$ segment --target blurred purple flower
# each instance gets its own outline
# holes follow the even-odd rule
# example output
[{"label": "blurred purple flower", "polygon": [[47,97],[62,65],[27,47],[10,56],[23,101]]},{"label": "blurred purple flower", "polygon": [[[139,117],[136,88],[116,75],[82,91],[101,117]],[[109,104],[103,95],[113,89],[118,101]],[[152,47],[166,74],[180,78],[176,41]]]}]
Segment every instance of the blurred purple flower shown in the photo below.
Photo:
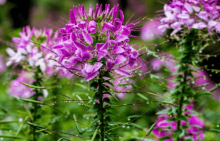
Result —
[{"label": "blurred purple flower", "polygon": [[[188,137],[192,137],[194,140],[195,141],[199,141],[203,139],[204,139],[205,136],[202,127],[203,129],[204,125],[203,121],[196,116],[191,114],[193,113],[193,105],[186,105],[185,109],[185,113],[187,116],[187,121],[182,120],[181,123],[182,126],[191,126],[187,129],[186,127],[184,138]],[[155,127],[152,132],[155,133],[153,134],[159,138],[167,136],[171,138],[166,140],[167,141],[173,141],[173,131],[174,133],[177,129],[177,125],[174,121],[170,121],[169,119],[173,118],[168,116],[170,115],[163,114],[159,114],[158,117],[157,123]]]},{"label": "blurred purple flower", "polygon": [[185,0],[187,1],[179,0],[172,0],[169,4],[165,4],[164,7],[164,11],[165,17],[161,18],[161,24],[162,25],[157,28],[164,32],[167,29],[173,29],[173,31],[171,34],[171,36],[177,33],[181,30],[186,29],[207,29],[209,33],[214,32],[220,32],[220,17],[219,19],[220,13],[220,6],[218,2],[218,1],[211,0],[207,1],[203,0],[197,1],[199,0]]},{"label": "blurred purple flower", "polygon": [[6,68],[6,65],[3,59],[4,59],[2,55],[0,55],[0,73],[4,72]]},{"label": "blurred purple flower", "polygon": [[10,89],[9,87],[8,92],[11,96],[15,96],[19,98],[28,98],[35,94],[35,92],[31,90],[33,89],[31,88],[26,86],[21,83],[21,82],[29,84],[33,83],[36,80],[32,79],[32,77],[33,74],[25,72],[21,72],[19,77],[14,80],[12,80],[10,84]]},{"label": "blurred purple flower", "polygon": [[0,5],[4,5],[6,2],[6,0],[0,0]]},{"label": "blurred purple flower", "polygon": [[54,71],[48,64],[47,60],[50,59],[51,53],[52,55],[51,49],[53,45],[53,43],[56,39],[57,37],[56,33],[54,36],[52,29],[37,30],[36,28],[31,29],[29,26],[23,28],[23,31],[19,33],[20,37],[13,37],[12,39],[13,41],[16,45],[15,49],[7,48],[6,51],[10,57],[9,57],[7,62],[6,65],[9,66],[13,64],[17,65],[21,63],[19,62],[25,61],[23,62],[28,62],[28,65],[33,68],[33,67],[37,67],[39,66],[42,72],[46,72],[49,76]]},{"label": "blurred purple flower", "polygon": [[158,19],[153,19],[149,21],[145,24],[144,25],[142,28],[141,35],[141,39],[145,41],[152,40],[158,37],[163,35],[165,33],[158,29],[158,28],[161,24]]}]

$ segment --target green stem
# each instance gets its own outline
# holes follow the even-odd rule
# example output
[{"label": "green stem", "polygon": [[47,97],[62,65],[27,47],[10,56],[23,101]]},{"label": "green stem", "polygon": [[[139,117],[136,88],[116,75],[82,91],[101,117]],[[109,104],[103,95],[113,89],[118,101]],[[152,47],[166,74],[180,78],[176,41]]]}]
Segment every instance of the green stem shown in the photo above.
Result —
[{"label": "green stem", "polygon": [[[42,81],[41,76],[40,76],[42,73],[38,67],[38,70],[36,71],[34,76],[35,82],[31,83],[35,86],[41,86],[42,84],[41,85]],[[38,117],[37,118],[38,114],[37,116],[38,108],[39,108],[37,104],[34,104],[32,111],[33,117],[33,121],[31,122],[35,123],[36,122]],[[38,97],[43,95],[38,89],[34,89],[35,93],[33,97],[34,100],[38,101]],[[37,135],[35,127],[31,127],[33,128],[32,131],[33,137],[33,141],[37,141],[38,139],[37,140]]]},{"label": "green stem", "polygon": [[[101,122],[100,126],[101,136],[101,141],[104,141],[105,135],[105,125],[104,121],[105,123],[104,118],[105,110],[104,106],[103,95],[102,89],[103,85],[101,81],[101,80],[100,78],[98,82],[99,86],[99,91],[98,89],[99,94],[99,98],[100,108],[99,106],[100,110],[100,114],[101,112],[100,119],[100,124]],[[101,79],[101,74],[100,77]]]},{"label": "green stem", "polygon": [[[177,132],[181,132],[180,126],[182,125],[180,124],[181,122],[180,118],[182,114],[182,110],[184,103],[184,97],[185,96],[181,95],[179,102],[179,104],[177,116]],[[184,73],[184,79],[183,83],[186,84],[187,82],[187,73]],[[185,85],[182,90],[182,94],[184,94],[185,92]],[[180,141],[179,135],[177,138],[177,141]]]}]

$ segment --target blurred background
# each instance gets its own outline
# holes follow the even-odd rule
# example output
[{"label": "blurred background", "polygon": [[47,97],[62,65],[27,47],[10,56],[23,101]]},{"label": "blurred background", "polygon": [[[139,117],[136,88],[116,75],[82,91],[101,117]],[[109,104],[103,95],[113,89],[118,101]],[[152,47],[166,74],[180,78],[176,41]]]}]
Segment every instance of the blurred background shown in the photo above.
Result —
[{"label": "blurred background", "polygon": [[[13,46],[11,38],[17,36],[24,26],[29,25],[38,28],[51,28],[55,29],[62,27],[68,22],[69,16],[69,11],[73,5],[84,4],[85,9],[89,9],[89,5],[95,6],[96,3],[104,4],[109,3],[112,5],[120,4],[120,8],[125,12],[125,21],[132,21],[145,18],[137,31],[132,33],[138,37],[131,40],[131,44],[144,45],[156,44],[157,46],[153,48],[151,53],[143,57],[145,61],[147,69],[151,73],[147,73],[143,76],[137,76],[134,83],[136,88],[153,83],[158,80],[157,75],[161,78],[170,76],[171,72],[168,67],[159,60],[155,61],[156,54],[162,54],[166,53],[174,56],[178,56],[177,50],[174,44],[171,43],[159,44],[167,40],[166,39],[162,37],[162,33],[156,33],[150,29],[155,27],[159,23],[151,23],[152,20],[156,22],[159,15],[158,10],[163,9],[163,5],[166,1],[161,2],[156,0],[70,0],[0,0],[0,86],[0,121],[7,120],[19,121],[17,119],[24,119],[27,114],[24,110],[25,103],[9,95],[7,91],[9,87],[10,81],[17,77],[18,71],[12,67],[6,68],[5,63],[7,59],[7,55],[5,49],[9,46]],[[156,104],[153,102],[140,105],[135,105],[135,103],[144,102],[143,98],[137,96],[134,92],[133,94],[126,94],[120,99],[119,104],[130,103],[133,105],[119,107],[116,116],[119,122],[126,122],[149,110],[147,113],[137,120],[131,125],[118,130],[118,132],[123,138],[123,140],[132,141],[143,139],[149,127],[154,123],[157,116],[155,113],[164,108],[164,105],[153,108]],[[195,109],[199,114],[199,118],[203,119],[205,123],[205,128],[216,127],[220,122],[220,90],[216,90],[214,96],[207,96],[199,97],[195,103]],[[75,98],[78,95],[83,98],[93,95],[87,88],[81,80],[73,80],[66,78],[60,78],[59,80],[50,78],[59,82],[55,91],[49,91],[49,97],[44,100],[51,104],[55,96],[60,101],[65,99],[57,93],[59,92]],[[73,121],[65,117],[61,114],[50,108],[46,107],[42,107],[42,120],[40,123],[52,129],[61,130],[70,133],[76,133]],[[204,68],[205,74],[212,84],[218,84],[220,81],[219,73],[213,73],[212,69],[219,70],[219,43],[209,45],[211,46],[202,53],[212,55],[200,63],[201,68]],[[79,120],[87,122],[88,118],[85,113],[85,107],[79,104],[72,102],[65,102],[55,105],[66,114],[76,114]],[[6,135],[15,134],[21,126],[21,123],[14,122],[9,124],[3,124],[0,122],[0,140],[13,140],[1,137],[1,135]],[[142,89],[140,93],[152,92],[165,97],[169,97],[167,94],[168,89],[164,89],[164,85],[167,81],[165,80],[160,83],[156,83]],[[209,132],[205,132],[206,137],[204,141],[220,141],[220,134]],[[145,95],[151,101],[155,101],[161,98],[150,95]],[[41,137],[42,141],[53,139],[49,136],[45,136],[42,132]],[[145,141],[152,141],[157,140],[152,133]],[[26,132],[21,130],[19,133],[21,136],[25,136]],[[152,32],[158,35],[154,37],[150,36]],[[66,136],[74,140],[81,140],[77,138]]]}]

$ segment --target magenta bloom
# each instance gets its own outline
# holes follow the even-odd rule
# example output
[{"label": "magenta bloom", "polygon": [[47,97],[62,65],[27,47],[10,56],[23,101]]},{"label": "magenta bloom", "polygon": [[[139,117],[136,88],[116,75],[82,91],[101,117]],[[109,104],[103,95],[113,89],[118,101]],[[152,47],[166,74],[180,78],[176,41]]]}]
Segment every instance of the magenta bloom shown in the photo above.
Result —
[{"label": "magenta bloom", "polygon": [[[204,133],[202,129],[204,126],[204,125],[203,121],[196,116],[191,114],[193,113],[193,105],[186,105],[185,110],[185,114],[189,116],[187,116],[187,121],[183,121],[182,119],[181,124],[183,126],[191,126],[188,128],[186,128],[185,134],[184,138],[188,137],[192,137],[195,141],[199,141],[205,138]],[[158,137],[158,138],[166,136],[170,137],[171,138],[165,141],[173,141],[173,131],[174,133],[177,129],[177,123],[173,121],[167,121],[171,118],[173,118],[165,114],[162,114],[158,115],[158,120],[156,125],[152,132],[154,133],[154,135]]]},{"label": "magenta bloom", "polygon": [[165,4],[164,7],[164,12],[165,16],[161,20],[161,26],[159,26],[160,31],[164,31],[167,29],[173,29],[173,31],[171,34],[171,36],[184,29],[207,29],[209,33],[213,32],[220,32],[220,17],[219,19],[220,13],[220,6],[218,2],[219,1],[209,0],[184,0],[186,1],[180,0],[172,0],[169,4]]},{"label": "magenta bloom", "polygon": [[[128,44],[128,43],[132,29],[136,23],[132,23],[124,25],[124,17],[123,12],[118,10],[120,5],[114,6],[111,10],[109,5],[105,5],[105,9],[106,10],[102,11],[102,5],[97,4],[95,10],[90,6],[88,14],[84,9],[84,5],[74,6],[70,11],[70,21],[65,26],[59,30],[60,34],[60,39],[53,48],[57,55],[56,59],[58,63],[56,65],[63,69],[67,69],[70,73],[71,72],[75,75],[79,75],[86,78],[86,81],[89,81],[95,78],[99,73],[101,68],[107,71],[112,71],[123,76],[130,76],[132,72],[128,72],[130,71],[120,69],[127,65],[132,67],[136,61],[138,57],[138,51]],[[91,65],[91,59],[97,63],[95,65]],[[120,18],[117,18],[118,12]]]},{"label": "magenta bloom", "polygon": [[159,19],[153,19],[149,21],[145,24],[144,25],[142,28],[141,35],[141,39],[145,41],[152,40],[158,37],[158,36],[162,36],[164,32],[163,32],[157,28],[162,24],[157,20]]},{"label": "magenta bloom", "polygon": [[17,45],[15,49],[7,48],[6,50],[10,57],[9,57],[7,62],[6,65],[9,66],[13,64],[17,65],[21,63],[22,62],[28,63],[27,65],[33,68],[35,68],[39,66],[42,72],[44,72],[51,73],[49,72],[54,70],[49,67],[49,66],[46,60],[49,59],[50,54],[53,54],[50,50],[56,38],[56,35],[53,36],[53,31],[50,29],[38,30],[35,28],[32,29],[28,26],[23,28],[23,31],[19,33],[20,37],[16,37],[12,38],[13,42]]},{"label": "magenta bloom", "polygon": [[36,80],[32,79],[32,77],[33,74],[25,72],[21,72],[19,77],[14,80],[12,80],[10,84],[10,88],[8,89],[8,93],[12,96],[14,96],[20,98],[28,98],[35,94],[35,92],[31,90],[33,89],[31,88],[26,86],[21,83],[21,82],[29,84],[33,83]]}]

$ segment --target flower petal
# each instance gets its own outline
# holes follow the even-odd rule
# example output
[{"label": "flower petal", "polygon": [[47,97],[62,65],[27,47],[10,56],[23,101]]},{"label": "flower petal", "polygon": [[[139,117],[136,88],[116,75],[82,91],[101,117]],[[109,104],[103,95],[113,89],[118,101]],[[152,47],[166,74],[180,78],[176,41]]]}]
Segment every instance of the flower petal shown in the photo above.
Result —
[{"label": "flower petal", "polygon": [[82,33],[83,37],[87,43],[91,45],[93,42],[93,38],[92,37],[88,32],[84,31]]},{"label": "flower petal", "polygon": [[114,71],[119,74],[125,76],[130,76],[132,75],[128,72],[120,69],[115,69]]}]

